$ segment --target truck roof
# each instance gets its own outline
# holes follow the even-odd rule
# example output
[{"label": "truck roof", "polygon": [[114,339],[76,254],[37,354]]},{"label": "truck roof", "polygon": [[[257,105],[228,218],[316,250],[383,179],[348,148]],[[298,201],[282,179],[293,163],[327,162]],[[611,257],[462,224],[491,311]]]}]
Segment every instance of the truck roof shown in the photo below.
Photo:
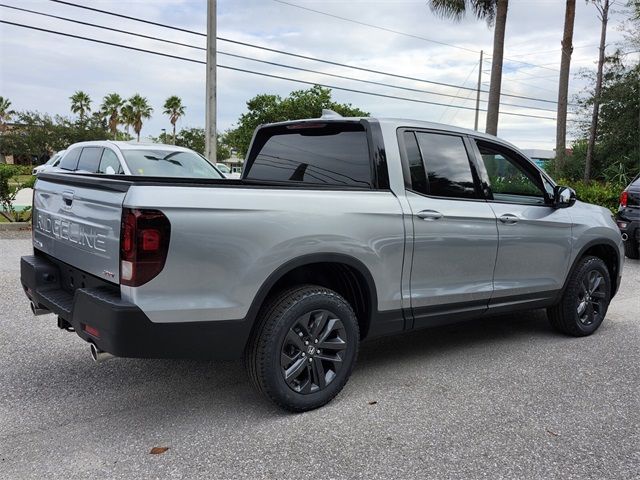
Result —
[{"label": "truck roof", "polygon": [[388,117],[326,117],[292,120],[261,125],[261,127],[284,126],[282,125],[305,123],[309,122],[312,123],[350,122],[371,121],[377,121],[382,127],[397,128],[407,127],[408,128],[417,128],[442,131],[472,136],[504,144],[516,150],[521,151],[518,147],[501,138],[482,132],[441,123],[417,120]]}]

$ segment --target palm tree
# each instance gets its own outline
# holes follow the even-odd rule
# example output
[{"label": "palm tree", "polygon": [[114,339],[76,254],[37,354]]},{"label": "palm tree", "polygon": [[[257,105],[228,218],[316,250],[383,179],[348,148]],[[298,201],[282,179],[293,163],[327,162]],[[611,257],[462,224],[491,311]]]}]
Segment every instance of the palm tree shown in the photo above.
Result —
[{"label": "palm tree", "polygon": [[591,0],[598,11],[598,15],[601,22],[601,32],[599,50],[599,55],[593,101],[593,110],[587,146],[584,179],[585,182],[589,182],[591,174],[591,168],[593,161],[594,154],[600,103],[600,98],[602,90],[603,76],[603,70],[605,59],[606,37],[607,28],[610,4],[610,0]]},{"label": "palm tree", "polygon": [[508,6],[508,0],[428,0],[431,10],[443,17],[448,17],[457,20],[461,20],[470,9],[478,19],[486,20],[489,26],[495,25],[494,30],[492,65],[486,124],[486,132],[493,135],[497,134],[503,62],[504,41]]},{"label": "palm tree", "polygon": [[103,102],[101,106],[101,110],[106,117],[108,117],[108,125],[113,138],[115,138],[117,133],[117,127],[122,118],[121,111],[120,111],[124,104],[124,101],[120,95],[116,93],[112,93],[107,95],[103,98]]},{"label": "palm tree", "polygon": [[127,102],[121,107],[120,112],[121,120],[125,127],[125,133],[129,136],[129,129],[133,124],[134,121],[133,116],[133,109],[130,103]]},{"label": "palm tree", "polygon": [[132,110],[132,116],[131,120],[133,120],[132,125],[137,136],[137,141],[140,142],[140,134],[143,123],[143,119],[149,119],[154,109],[149,104],[147,99],[137,93],[128,100]]},{"label": "palm tree", "polygon": [[92,101],[91,100],[88,94],[82,91],[77,91],[70,97],[71,103],[71,109],[72,113],[78,114],[81,122],[83,121],[87,113],[91,111],[90,105]]},{"label": "palm tree", "polygon": [[564,169],[566,150],[566,135],[567,115],[568,91],[571,57],[573,49],[572,43],[575,13],[575,0],[566,0],[566,4],[564,26],[563,38],[561,43],[562,47],[558,97],[557,110],[556,152],[555,164],[560,171]]},{"label": "palm tree", "polygon": [[180,97],[173,95],[168,98],[165,102],[164,107],[164,114],[168,115],[173,128],[173,143],[175,146],[176,136],[176,123],[180,117],[182,117],[185,113],[185,108]]},{"label": "palm tree", "polygon": [[0,96],[0,131],[4,131],[6,129],[6,125],[11,118],[15,113],[15,111],[11,110],[11,106],[12,102],[7,98]]}]

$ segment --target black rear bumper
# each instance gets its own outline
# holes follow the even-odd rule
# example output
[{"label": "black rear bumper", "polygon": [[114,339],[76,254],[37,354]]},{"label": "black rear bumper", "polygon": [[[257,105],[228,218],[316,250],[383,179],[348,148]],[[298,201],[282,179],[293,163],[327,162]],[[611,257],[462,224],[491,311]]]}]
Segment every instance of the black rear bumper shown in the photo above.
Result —
[{"label": "black rear bumper", "polygon": [[38,255],[21,257],[21,282],[28,298],[39,308],[44,308],[57,315],[74,329],[81,338],[96,345],[100,349],[119,357],[154,358],[183,358],[236,359],[241,357],[252,327],[246,319],[240,320],[193,322],[153,323],[139,307],[125,301],[121,298],[118,286],[109,284],[95,285],[101,281],[80,272],[85,288],[65,289],[61,284],[69,273],[64,270],[73,268],[44,256]]}]

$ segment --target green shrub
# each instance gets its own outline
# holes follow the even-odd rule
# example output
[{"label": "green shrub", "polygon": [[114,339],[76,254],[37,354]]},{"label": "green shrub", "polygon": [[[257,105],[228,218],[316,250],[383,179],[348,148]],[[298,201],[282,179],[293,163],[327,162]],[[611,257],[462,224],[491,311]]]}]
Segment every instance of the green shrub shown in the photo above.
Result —
[{"label": "green shrub", "polygon": [[626,186],[625,184],[604,182],[597,182],[593,181],[587,184],[583,181],[573,181],[561,179],[556,182],[560,185],[565,185],[575,189],[578,200],[588,203],[599,205],[609,209],[614,213],[618,210],[620,194]]},{"label": "green shrub", "polygon": [[[24,176],[22,166],[0,164],[0,214],[7,220],[11,222],[28,220],[31,216],[30,208],[26,209],[22,212],[16,212],[13,206],[18,191],[24,188],[33,188],[35,181],[35,177],[30,174],[25,182],[16,181],[19,175]],[[27,167],[27,172],[31,173],[31,169]]]}]

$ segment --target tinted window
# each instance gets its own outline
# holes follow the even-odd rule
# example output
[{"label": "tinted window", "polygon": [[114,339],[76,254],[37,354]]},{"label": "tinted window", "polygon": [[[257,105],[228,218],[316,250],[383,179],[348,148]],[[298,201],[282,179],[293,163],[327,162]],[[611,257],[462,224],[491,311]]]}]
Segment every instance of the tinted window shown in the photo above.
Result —
[{"label": "tinted window", "polygon": [[416,132],[419,146],[427,170],[429,189],[429,194],[434,196],[466,198],[476,198],[477,196],[468,156],[462,138],[456,136]]},{"label": "tinted window", "polygon": [[488,175],[494,200],[517,203],[528,203],[537,204],[544,203],[544,192],[540,183],[540,175],[533,169],[520,164],[514,155],[501,148],[497,148],[488,143],[478,141],[477,143]]},{"label": "tinted window", "polygon": [[133,149],[122,151],[126,162],[133,175],[171,177],[204,178],[220,179],[222,177],[215,167],[204,158],[194,152],[188,151],[156,150],[150,149]]},{"label": "tinted window", "polygon": [[82,149],[82,150],[78,164],[77,169],[78,170],[94,173],[98,171],[98,168],[103,149],[99,147],[86,147]]},{"label": "tinted window", "polygon": [[66,153],[60,162],[60,168],[67,170],[76,170],[78,163],[78,159],[82,148],[76,148],[66,152]]},{"label": "tinted window", "polygon": [[408,162],[410,173],[412,190],[422,193],[427,194],[429,193],[426,175],[416,138],[414,132],[408,132],[404,132],[404,144]]},{"label": "tinted window", "polygon": [[272,181],[297,182],[311,184],[323,184],[342,186],[370,187],[372,183],[371,166],[366,134],[361,124],[341,124],[327,125],[319,124],[302,128],[298,125],[265,129],[259,134],[254,143],[254,149],[258,152],[252,152],[248,160],[248,170],[245,178]]},{"label": "tinted window", "polygon": [[123,173],[122,166],[121,168],[120,162],[116,154],[110,148],[105,148],[101,159],[99,169],[99,173],[108,174],[119,174]]}]

